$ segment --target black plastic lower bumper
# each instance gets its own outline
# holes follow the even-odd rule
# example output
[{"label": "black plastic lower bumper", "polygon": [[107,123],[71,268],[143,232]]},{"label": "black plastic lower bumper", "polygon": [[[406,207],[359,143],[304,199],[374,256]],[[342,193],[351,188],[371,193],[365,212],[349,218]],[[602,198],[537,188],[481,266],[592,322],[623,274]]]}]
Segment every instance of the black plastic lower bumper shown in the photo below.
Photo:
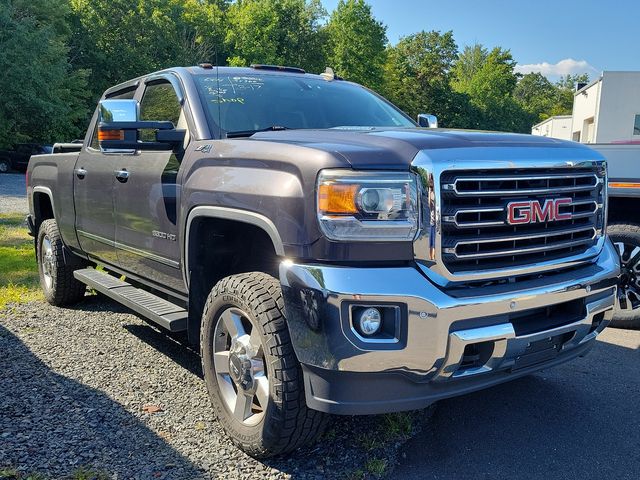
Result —
[{"label": "black plastic lower bumper", "polygon": [[303,364],[306,398],[306,403],[310,408],[328,413],[342,415],[353,415],[376,414],[422,409],[439,400],[469,393],[509,381],[564,362],[586,354],[596,340],[592,340],[559,355],[555,359],[516,370],[498,371],[470,378],[463,378],[441,383],[426,382],[422,383],[413,380],[400,372],[369,373],[328,370]]}]

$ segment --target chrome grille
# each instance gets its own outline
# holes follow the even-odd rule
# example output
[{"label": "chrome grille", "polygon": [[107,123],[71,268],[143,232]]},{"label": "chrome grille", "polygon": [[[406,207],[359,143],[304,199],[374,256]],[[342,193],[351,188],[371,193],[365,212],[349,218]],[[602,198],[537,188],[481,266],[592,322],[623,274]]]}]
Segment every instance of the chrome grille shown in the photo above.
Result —
[{"label": "chrome grille", "polygon": [[[519,267],[583,254],[596,244],[602,233],[604,222],[605,202],[604,170],[597,167],[584,168],[561,168],[506,170],[464,170],[443,172],[440,177],[441,197],[441,253],[444,264],[451,273],[458,273],[482,270]],[[543,222],[512,225],[507,222],[507,206],[510,202],[535,200],[543,206],[547,199],[570,198],[572,203],[561,206],[560,213],[571,213],[573,218],[566,220],[548,220]]]}]

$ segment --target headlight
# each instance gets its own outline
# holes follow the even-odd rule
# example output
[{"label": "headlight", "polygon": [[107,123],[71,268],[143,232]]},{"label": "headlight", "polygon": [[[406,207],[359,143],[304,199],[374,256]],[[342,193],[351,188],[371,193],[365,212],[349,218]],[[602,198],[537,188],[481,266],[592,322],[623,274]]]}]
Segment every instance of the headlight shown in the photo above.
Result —
[{"label": "headlight", "polygon": [[323,170],[318,177],[317,196],[318,219],[324,235],[330,239],[342,241],[412,241],[418,230],[418,205],[417,184],[415,175],[408,173],[386,172],[351,172],[343,170]]}]

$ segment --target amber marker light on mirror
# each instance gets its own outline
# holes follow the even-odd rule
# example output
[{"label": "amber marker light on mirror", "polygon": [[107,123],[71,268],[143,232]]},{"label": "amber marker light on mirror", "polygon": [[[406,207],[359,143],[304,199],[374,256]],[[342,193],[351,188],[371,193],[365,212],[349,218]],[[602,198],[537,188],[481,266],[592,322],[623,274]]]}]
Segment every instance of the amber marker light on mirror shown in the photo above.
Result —
[{"label": "amber marker light on mirror", "polygon": [[117,130],[99,129],[98,134],[98,141],[111,140],[124,140],[124,130]]}]

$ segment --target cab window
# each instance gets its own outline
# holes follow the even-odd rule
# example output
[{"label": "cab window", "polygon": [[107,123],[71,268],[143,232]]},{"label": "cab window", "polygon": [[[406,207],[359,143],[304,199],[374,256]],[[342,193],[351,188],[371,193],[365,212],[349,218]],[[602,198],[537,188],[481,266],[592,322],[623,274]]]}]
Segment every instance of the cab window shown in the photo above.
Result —
[{"label": "cab window", "polygon": [[[176,126],[179,126],[182,109],[180,102],[172,85],[167,82],[149,84],[145,90],[140,105],[140,120],[145,121],[170,121]],[[155,132],[148,130],[142,130],[140,136],[141,140],[150,141],[155,141]]]}]

